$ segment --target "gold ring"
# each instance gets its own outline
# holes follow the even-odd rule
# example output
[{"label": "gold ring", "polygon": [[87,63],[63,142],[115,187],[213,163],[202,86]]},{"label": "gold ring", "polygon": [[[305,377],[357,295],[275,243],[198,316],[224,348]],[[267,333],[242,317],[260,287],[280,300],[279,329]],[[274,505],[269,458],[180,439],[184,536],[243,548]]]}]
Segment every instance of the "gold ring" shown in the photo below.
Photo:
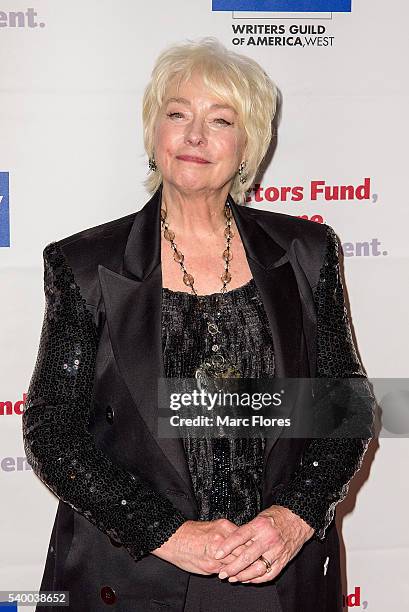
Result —
[{"label": "gold ring", "polygon": [[273,563],[268,560],[262,555],[259,557],[259,561],[260,560],[265,564],[266,568],[266,573],[270,572],[271,570],[272,564]]}]

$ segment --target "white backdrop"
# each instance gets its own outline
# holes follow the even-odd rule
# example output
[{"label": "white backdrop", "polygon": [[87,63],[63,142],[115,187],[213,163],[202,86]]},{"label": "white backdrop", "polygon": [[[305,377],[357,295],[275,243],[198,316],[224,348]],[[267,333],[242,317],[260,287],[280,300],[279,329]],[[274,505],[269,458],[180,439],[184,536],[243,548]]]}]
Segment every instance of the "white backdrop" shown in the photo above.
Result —
[{"label": "white backdrop", "polygon": [[[273,0],[262,13],[238,11],[246,2],[231,3],[238,10],[214,11],[209,0],[158,0],[146,3],[133,0],[37,0],[29,4],[16,0],[0,0],[0,132],[1,136],[0,159],[0,287],[1,380],[0,393],[0,483],[1,491],[0,590],[33,590],[39,588],[57,501],[26,464],[21,433],[21,408],[35,362],[44,307],[42,251],[46,243],[137,210],[149,199],[141,184],[149,168],[142,144],[141,98],[157,54],[170,43],[211,35],[240,52],[250,55],[262,65],[280,88],[283,102],[276,149],[261,181],[258,196],[250,193],[249,206],[299,215],[331,224],[339,235],[344,248],[344,269],[355,333],[362,360],[370,377],[407,377],[407,304],[409,296],[407,231],[409,216],[406,190],[408,129],[407,30],[409,7],[406,1],[354,0],[351,12],[275,13]],[[408,609],[409,532],[407,528],[408,479],[408,442],[407,438],[373,441],[347,499],[338,508],[338,523],[341,530],[345,594],[357,593],[354,608],[378,612]],[[326,185],[362,185],[366,179],[370,188],[368,199],[336,200],[311,199],[311,182],[324,180]],[[303,187],[301,201],[271,201],[272,187]],[[300,35],[303,46],[289,45],[295,26],[325,27],[321,34]],[[282,25],[282,34],[249,33],[257,25],[260,30]],[[7,241],[7,217],[10,224],[10,245]],[[9,177],[9,215],[6,181]]]}]

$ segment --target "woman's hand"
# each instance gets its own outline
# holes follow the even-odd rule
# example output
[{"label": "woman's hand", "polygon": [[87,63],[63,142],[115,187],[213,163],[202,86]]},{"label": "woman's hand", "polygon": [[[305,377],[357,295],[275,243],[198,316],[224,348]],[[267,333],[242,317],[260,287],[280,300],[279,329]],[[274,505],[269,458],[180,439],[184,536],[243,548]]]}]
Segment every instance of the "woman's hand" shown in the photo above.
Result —
[{"label": "woman's hand", "polygon": [[179,527],[175,533],[160,547],[150,553],[166,560],[186,571],[201,574],[208,574],[219,573],[225,564],[233,562],[236,558],[246,547],[238,546],[231,550],[231,554],[226,554],[222,560],[215,559],[215,553],[224,543],[226,539],[237,530],[238,526],[227,519],[222,518],[211,521],[198,521],[188,520]]},{"label": "woman's hand", "polygon": [[[285,507],[274,505],[260,512],[251,522],[236,528],[224,541],[215,557],[222,562],[230,558],[233,551],[241,550],[240,554],[227,563],[219,574],[219,578],[229,577],[229,582],[239,581],[243,582],[258,583],[269,581],[275,578],[285,566],[298,552],[306,541],[313,535],[314,531],[305,521]],[[258,558],[262,555],[272,563],[271,572],[266,572],[266,564]]]}]

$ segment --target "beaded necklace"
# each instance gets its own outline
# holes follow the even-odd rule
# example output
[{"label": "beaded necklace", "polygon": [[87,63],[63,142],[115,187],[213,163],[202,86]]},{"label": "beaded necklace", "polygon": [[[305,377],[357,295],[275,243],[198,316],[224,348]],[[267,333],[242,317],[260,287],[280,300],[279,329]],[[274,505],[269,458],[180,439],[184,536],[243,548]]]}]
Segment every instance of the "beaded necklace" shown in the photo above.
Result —
[{"label": "beaded necklace", "polygon": [[[164,238],[169,242],[173,252],[173,258],[180,266],[183,273],[183,280],[184,284],[190,287],[197,300],[198,306],[202,313],[203,317],[207,323],[207,330],[212,338],[212,352],[211,356],[203,361],[195,371],[195,378],[200,389],[208,390],[210,385],[210,381],[216,378],[241,378],[241,372],[228,356],[224,354],[216,337],[220,332],[219,328],[217,324],[206,311],[200,298],[194,286],[194,278],[186,269],[184,263],[184,254],[178,249],[174,240],[175,236],[174,231],[170,229],[167,220],[167,209],[161,206],[161,222],[164,233]],[[232,221],[232,215],[230,204],[226,202],[224,208],[224,213],[226,221],[226,227],[224,231],[224,235],[226,240],[226,246],[222,255],[224,262],[224,271],[220,278],[223,283],[220,293],[223,300],[226,292],[226,286],[231,280],[231,274],[229,270],[229,264],[232,258],[231,246],[230,245],[234,232],[231,227]]]}]

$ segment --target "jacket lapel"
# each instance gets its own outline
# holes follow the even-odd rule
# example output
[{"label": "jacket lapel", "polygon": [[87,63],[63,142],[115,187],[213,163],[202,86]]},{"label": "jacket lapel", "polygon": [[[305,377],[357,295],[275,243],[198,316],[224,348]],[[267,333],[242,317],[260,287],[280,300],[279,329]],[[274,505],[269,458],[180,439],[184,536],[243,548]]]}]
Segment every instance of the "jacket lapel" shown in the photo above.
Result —
[{"label": "jacket lapel", "polygon": [[[232,210],[246,253],[249,265],[267,315],[273,340],[275,360],[275,378],[298,378],[300,371],[302,328],[302,311],[297,282],[289,257],[289,253],[275,241],[273,237],[265,231],[253,216],[251,212],[238,205],[231,199]],[[266,440],[264,455],[264,472],[271,452],[281,433],[284,428],[276,426]],[[287,414],[290,414],[295,405],[293,399],[287,397]]]},{"label": "jacket lapel", "polygon": [[[162,352],[161,325],[162,291],[160,207],[162,190],[161,186],[143,208],[136,213],[124,252],[122,269],[118,272],[99,265],[98,270],[113,351],[120,371],[138,410],[152,437],[152,443],[157,444],[188,490],[193,503],[195,498],[182,440],[178,438],[171,439],[157,436],[157,379],[165,376]],[[228,200],[247,255],[249,266],[263,302],[271,329],[274,346],[277,377],[297,377],[299,373],[302,329],[302,311],[296,278],[286,250],[258,223],[252,211],[235,203],[229,193]],[[280,434],[279,428],[274,436],[265,441],[264,468],[272,449]]]}]

